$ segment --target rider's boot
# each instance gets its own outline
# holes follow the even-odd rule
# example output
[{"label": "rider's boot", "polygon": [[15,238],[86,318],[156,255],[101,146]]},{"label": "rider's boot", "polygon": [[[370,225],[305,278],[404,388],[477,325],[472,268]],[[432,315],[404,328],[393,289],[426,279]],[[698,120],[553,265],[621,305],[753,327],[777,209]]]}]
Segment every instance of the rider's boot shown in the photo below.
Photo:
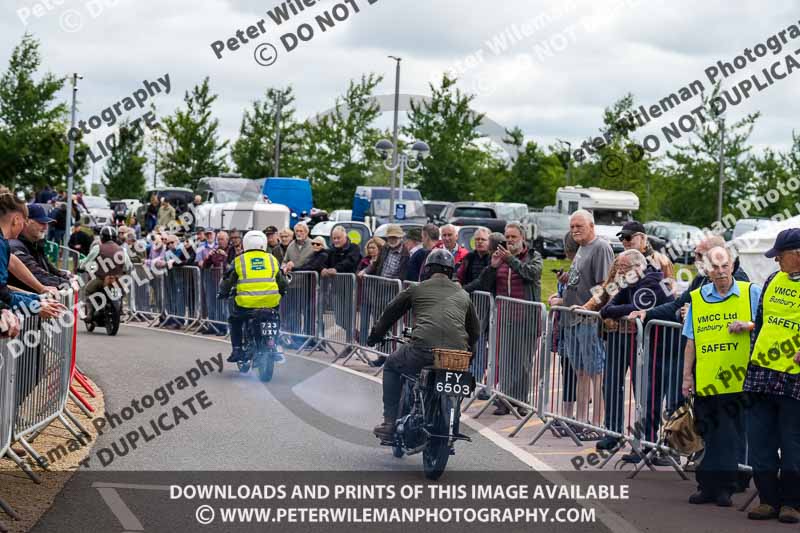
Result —
[{"label": "rider's boot", "polygon": [[391,439],[394,434],[395,428],[395,419],[392,417],[388,417],[384,416],[384,420],[383,423],[376,426],[373,431],[376,437],[380,438],[384,440]]},{"label": "rider's boot", "polygon": [[231,354],[227,359],[227,362],[234,363],[242,361],[246,359],[246,354],[242,348],[238,347],[234,347]]}]

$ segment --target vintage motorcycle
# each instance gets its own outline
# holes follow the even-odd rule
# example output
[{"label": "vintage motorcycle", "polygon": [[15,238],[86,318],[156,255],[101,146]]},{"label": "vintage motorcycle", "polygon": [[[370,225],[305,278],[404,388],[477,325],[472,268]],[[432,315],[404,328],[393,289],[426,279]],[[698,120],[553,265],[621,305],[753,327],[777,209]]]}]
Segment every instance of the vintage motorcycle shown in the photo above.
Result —
[{"label": "vintage motorcycle", "polygon": [[277,342],[280,324],[280,317],[278,309],[261,309],[252,317],[246,320],[243,329],[243,349],[247,356],[245,360],[237,362],[238,369],[242,373],[247,373],[253,368],[258,369],[259,379],[263,382],[270,382],[273,376],[275,361],[284,361],[284,356],[279,350]]},{"label": "vintage motorcycle", "polygon": [[[443,357],[444,363],[439,367],[424,367],[417,376],[402,374],[402,391],[393,440],[382,440],[380,445],[391,446],[395,457],[422,453],[425,476],[429,479],[436,480],[443,474],[450,456],[455,454],[454,443],[459,440],[471,442],[470,437],[460,433],[460,419],[462,398],[470,397],[475,389],[475,378],[468,370],[453,370],[445,367],[468,368],[469,361],[448,365],[447,357]],[[384,339],[388,342],[395,341],[405,345],[407,338],[390,336]],[[441,350],[440,352],[452,352],[449,350]]]},{"label": "vintage motorcycle", "polygon": [[85,326],[88,332],[92,332],[96,326],[105,327],[106,333],[110,336],[115,336],[119,330],[121,318],[122,300],[122,291],[117,285],[118,276],[105,276],[104,281],[103,290],[106,296],[103,300],[103,306],[95,310],[91,321],[88,316],[85,317]]}]

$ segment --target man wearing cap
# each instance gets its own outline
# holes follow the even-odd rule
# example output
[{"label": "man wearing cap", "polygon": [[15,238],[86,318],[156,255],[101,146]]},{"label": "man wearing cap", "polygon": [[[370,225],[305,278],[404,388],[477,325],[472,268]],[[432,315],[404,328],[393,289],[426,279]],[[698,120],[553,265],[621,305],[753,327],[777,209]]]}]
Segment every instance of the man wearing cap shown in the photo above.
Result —
[{"label": "man wearing cap", "polygon": [[[47,287],[58,287],[67,282],[70,278],[69,274],[62,272],[50,263],[45,254],[44,244],[48,229],[48,225],[55,220],[48,217],[43,207],[37,204],[29,204],[28,209],[29,215],[27,223],[17,239],[9,240],[11,254],[15,255],[21,260],[34,276],[38,282]],[[35,287],[31,287],[10,273],[9,284],[30,292],[40,293]]]},{"label": "man wearing cap", "polygon": [[279,264],[283,261],[283,250],[280,246],[279,230],[276,226],[270,225],[265,228],[264,232],[268,240],[268,252],[270,253],[278,260]]},{"label": "man wearing cap", "polygon": [[387,229],[386,236],[386,246],[383,247],[377,261],[371,264],[365,269],[358,273],[359,277],[366,275],[376,275],[387,278],[398,279],[403,279],[406,273],[408,261],[410,256],[406,249],[402,244],[404,233],[402,227],[396,224],[390,224]]},{"label": "man wearing cap", "polygon": [[800,523],[800,229],[793,228],[780,231],[773,247],[764,254],[767,258],[775,258],[781,269],[766,280],[759,302],[754,328],[754,344],[742,390],[749,394],[747,419],[748,427],[748,445],[755,484],[759,492],[760,505],[748,513],[749,519],[764,520],[776,518],[785,523]]},{"label": "man wearing cap", "polygon": [[745,433],[744,414],[740,407],[745,369],[750,356],[750,335],[761,290],[757,285],[742,281],[736,281],[733,276],[733,257],[726,247],[715,247],[710,250],[704,260],[704,269],[709,275],[712,282],[694,290],[690,294],[691,301],[682,333],[687,339],[684,353],[682,394],[687,397],[694,393],[694,411],[698,430],[706,445],[702,462],[696,469],[698,491],[689,497],[689,503],[700,504],[715,502],[718,506],[731,507],[731,494],[736,491],[738,482],[738,465],[747,459],[742,453]]},{"label": "man wearing cap", "polygon": [[639,221],[628,221],[623,225],[622,229],[617,235],[625,249],[635,249],[642,253],[653,268],[663,273],[665,279],[671,279],[674,284],[674,265],[667,256],[654,250],[648,239],[644,226]]}]

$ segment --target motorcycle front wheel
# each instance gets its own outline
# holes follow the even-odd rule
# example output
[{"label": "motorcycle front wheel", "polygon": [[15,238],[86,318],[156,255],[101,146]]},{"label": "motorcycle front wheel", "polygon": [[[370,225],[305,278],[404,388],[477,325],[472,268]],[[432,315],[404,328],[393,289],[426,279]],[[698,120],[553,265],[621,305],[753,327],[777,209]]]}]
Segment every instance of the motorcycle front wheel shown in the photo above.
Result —
[{"label": "motorcycle front wheel", "polygon": [[[427,447],[422,451],[423,459],[423,465],[426,478],[434,481],[439,479],[444,472],[450,455],[450,449],[449,438],[437,437],[430,438]],[[442,395],[438,400],[433,402],[434,411],[431,414],[431,433],[444,436],[449,435],[450,414],[451,408],[455,405],[448,396]]]},{"label": "motorcycle front wheel", "polygon": [[115,336],[119,330],[120,322],[120,310],[113,302],[109,302],[106,306],[105,327],[106,331],[109,336]]}]

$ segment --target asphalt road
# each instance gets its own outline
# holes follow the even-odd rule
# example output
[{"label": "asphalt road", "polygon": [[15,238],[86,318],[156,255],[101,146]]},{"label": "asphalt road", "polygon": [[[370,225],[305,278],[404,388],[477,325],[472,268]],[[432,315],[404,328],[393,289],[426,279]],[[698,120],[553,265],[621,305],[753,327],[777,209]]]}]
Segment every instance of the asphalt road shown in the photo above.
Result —
[{"label": "asphalt road", "polygon": [[[33,531],[194,531],[263,530],[264,524],[200,526],[194,518],[198,500],[172,499],[168,485],[190,483],[243,484],[263,485],[331,482],[361,484],[388,483],[427,484],[422,473],[420,455],[397,459],[371,435],[371,428],[379,419],[381,400],[380,384],[314,361],[289,355],[286,365],[277,367],[272,383],[262,384],[255,373],[241,375],[227,362],[219,373],[219,355],[226,358],[229,345],[212,340],[123,325],[117,337],[109,338],[103,332],[87,334],[82,328],[78,338],[79,364],[104,390],[107,412],[129,417],[99,437],[84,468],[73,477]],[[549,484],[547,480],[522,461],[487,438],[461,427],[474,438],[472,443],[459,443],[441,483],[463,482]],[[542,531],[604,531],[606,526],[600,523],[548,524]],[[408,525],[368,525],[339,527],[344,531],[408,531]],[[281,524],[281,531],[333,531],[331,524]],[[515,525],[472,525],[471,530],[531,531],[531,523]],[[379,495],[358,498],[357,503],[396,504],[398,500]],[[529,502],[544,509],[575,505],[568,500]],[[134,451],[125,436],[142,426]],[[463,531],[463,525],[451,523],[436,529]],[[149,422],[159,420],[171,428],[156,435],[158,424]],[[207,361],[203,376],[196,361]],[[424,498],[401,504],[413,506],[413,501],[431,503]],[[268,506],[260,499],[250,504]],[[131,405],[137,400],[140,414]]]}]

